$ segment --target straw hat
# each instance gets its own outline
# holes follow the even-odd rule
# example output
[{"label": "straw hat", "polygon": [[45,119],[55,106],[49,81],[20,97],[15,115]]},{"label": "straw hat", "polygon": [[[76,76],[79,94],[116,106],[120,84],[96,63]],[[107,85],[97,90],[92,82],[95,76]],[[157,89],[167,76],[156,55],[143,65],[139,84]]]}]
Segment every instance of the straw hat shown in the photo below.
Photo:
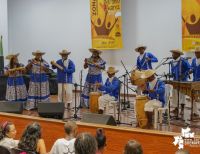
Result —
[{"label": "straw hat", "polygon": [[200,46],[196,46],[198,47],[195,47],[194,52],[200,52]]},{"label": "straw hat", "polygon": [[68,52],[66,49],[64,49],[60,52],[58,53],[62,56],[63,55],[68,55],[72,52]]},{"label": "straw hat", "polygon": [[179,49],[174,49],[169,51],[172,53],[180,53],[178,54],[183,55],[183,52]]},{"label": "straw hat", "polygon": [[156,73],[156,71],[151,69],[147,70],[145,70],[143,74],[141,76],[142,79],[147,79]]},{"label": "straw hat", "polygon": [[139,45],[136,49],[135,47],[135,51],[138,52],[140,48],[144,48],[146,51],[147,46],[141,45]]},{"label": "straw hat", "polygon": [[101,54],[103,52],[99,50],[94,48],[90,48],[89,50],[91,53],[95,53],[95,52],[99,54]]},{"label": "straw hat", "polygon": [[33,57],[34,56],[39,55],[37,54],[43,55],[46,53],[44,52],[39,51],[41,50],[37,50],[34,52],[32,52]]},{"label": "straw hat", "polygon": [[19,53],[15,54],[10,54],[6,56],[6,59],[10,60],[11,59],[14,57],[18,57],[19,55]]},{"label": "straw hat", "polygon": [[116,67],[108,67],[107,72],[109,74],[113,74],[118,72],[119,71],[114,68]]}]

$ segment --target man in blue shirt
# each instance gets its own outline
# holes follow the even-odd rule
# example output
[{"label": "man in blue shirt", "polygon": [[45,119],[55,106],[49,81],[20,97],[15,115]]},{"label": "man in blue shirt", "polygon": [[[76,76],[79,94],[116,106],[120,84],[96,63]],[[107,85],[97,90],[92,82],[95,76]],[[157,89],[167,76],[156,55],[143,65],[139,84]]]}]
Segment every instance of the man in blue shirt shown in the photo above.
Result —
[{"label": "man in blue shirt", "polygon": [[57,69],[57,73],[58,91],[58,102],[64,102],[64,97],[66,94],[66,98],[65,107],[68,108],[70,107],[70,105],[72,102],[73,93],[72,92],[73,88],[73,84],[72,82],[73,78],[73,74],[75,71],[75,65],[72,60],[68,59],[68,55],[71,53],[64,49],[62,52],[58,53],[63,57],[55,62],[53,61],[51,62],[52,66],[53,69]]},{"label": "man in blue shirt", "polygon": [[145,71],[144,75],[142,75],[142,79],[143,78],[147,80],[146,89],[143,93],[148,95],[150,101],[148,101],[145,105],[144,110],[148,119],[148,123],[147,128],[151,128],[152,126],[152,118],[154,109],[161,107],[164,107],[165,103],[165,85],[163,81],[159,80],[155,77],[155,71],[153,70],[149,70]]},{"label": "man in blue shirt", "polygon": [[[182,51],[178,49],[175,49],[170,51],[172,53],[172,57],[173,59],[171,63],[171,71],[173,78],[174,81],[187,81],[188,79],[190,68],[191,68],[189,62],[184,58],[180,56],[184,54],[183,53]],[[172,104],[175,109],[171,112],[175,112],[173,113],[176,114],[178,113],[178,91],[177,89],[173,89],[173,93],[172,98],[173,96],[172,103]],[[179,101],[181,104],[181,110],[180,114],[182,115],[184,114],[185,96],[184,94],[179,91]]]},{"label": "man in blue shirt", "polygon": [[99,114],[103,114],[104,109],[106,106],[106,104],[112,102],[110,101],[114,101],[118,99],[119,92],[120,88],[120,82],[116,76],[115,78],[115,73],[119,72],[113,67],[109,67],[107,71],[108,77],[104,85],[98,84],[97,85],[98,89],[103,92],[103,95],[99,97],[98,101],[99,109]]},{"label": "man in blue shirt", "polygon": [[[200,46],[198,47],[196,47],[195,50],[195,58],[193,58],[191,66],[192,70],[191,68],[193,75],[193,81],[200,81]],[[194,111],[193,115],[194,117],[198,117],[199,116],[197,108],[197,102],[195,102],[193,108],[193,113]]]},{"label": "man in blue shirt", "polygon": [[153,54],[149,52],[145,52],[146,48],[146,46],[139,46],[134,50],[140,54],[137,58],[137,62],[136,66],[137,64],[137,69],[141,70],[145,70],[152,69],[152,63],[157,62],[158,62],[158,60]]}]

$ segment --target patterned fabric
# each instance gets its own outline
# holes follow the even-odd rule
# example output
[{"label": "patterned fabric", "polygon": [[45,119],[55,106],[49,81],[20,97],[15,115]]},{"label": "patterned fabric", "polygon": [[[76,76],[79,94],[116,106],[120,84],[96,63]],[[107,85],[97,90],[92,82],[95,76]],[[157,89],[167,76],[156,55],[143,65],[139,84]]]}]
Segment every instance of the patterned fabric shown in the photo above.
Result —
[{"label": "patterned fabric", "polygon": [[[83,91],[81,95],[81,104],[87,106],[85,107],[89,107],[89,93],[94,91],[98,91],[97,86],[96,88],[95,83],[102,83],[102,70],[96,67],[92,64],[88,64],[88,72],[84,86]],[[106,62],[102,59],[100,58],[97,62],[97,64],[103,67],[105,67]],[[89,61],[93,61],[92,57],[87,60]]]},{"label": "patterned fabric", "polygon": [[197,58],[194,58],[192,61],[191,68],[192,66],[193,74],[193,81],[200,81],[200,65],[198,63]]},{"label": "patterned fabric", "polygon": [[[28,101],[26,107],[27,109],[31,109],[38,106],[37,105],[37,104],[39,101],[44,102],[48,102],[49,100],[50,95],[49,86],[48,76],[46,74],[44,70],[40,69],[40,65],[38,64],[33,64],[32,67],[30,75],[30,79],[29,86],[28,95],[29,93],[28,99],[29,103]],[[48,64],[44,59],[41,63],[42,66],[49,68],[49,66]],[[27,61],[30,63],[31,61],[32,60]]]},{"label": "patterned fabric", "polygon": [[173,80],[180,81],[187,81],[188,79],[189,73],[190,67],[191,69],[190,65],[187,60],[181,57],[180,56],[180,60],[177,62],[176,66],[172,60],[171,65],[171,72],[173,76]]},{"label": "patterned fabric", "polygon": [[[157,62],[158,62],[158,60],[152,53],[146,52],[145,52],[143,57],[141,59],[139,55],[137,58],[137,69],[141,70],[145,70],[152,69],[152,63]],[[151,61],[146,61],[146,58],[149,58],[150,60]]]},{"label": "patterned fabric", "polygon": [[[27,92],[26,88],[22,74],[22,72],[20,71],[16,71],[16,75],[14,76],[9,76],[7,80],[6,98],[6,100],[11,101],[26,101],[27,99]],[[5,66],[4,70],[7,71],[11,68],[10,67],[8,64],[7,66]],[[19,64],[19,67],[23,67],[24,66],[23,64]]]},{"label": "patterned fabric", "polygon": [[53,69],[57,69],[57,79],[58,83],[72,83],[73,79],[73,74],[75,71],[75,64],[70,59],[66,60],[65,60],[64,64],[62,59],[61,59],[56,62],[56,63],[63,67],[64,69],[65,70],[61,70],[54,66],[52,66]]}]

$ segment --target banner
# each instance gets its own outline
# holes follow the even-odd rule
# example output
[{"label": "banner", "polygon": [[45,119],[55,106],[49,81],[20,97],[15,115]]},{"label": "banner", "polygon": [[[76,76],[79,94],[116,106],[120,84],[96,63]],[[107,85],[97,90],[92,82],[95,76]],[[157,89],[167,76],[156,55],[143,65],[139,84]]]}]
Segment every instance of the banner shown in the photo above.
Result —
[{"label": "banner", "polygon": [[122,37],[121,10],[121,0],[90,0],[90,5],[91,23],[92,43],[92,48],[101,49],[118,49],[122,48]]},{"label": "banner", "polygon": [[192,50],[196,48],[194,47],[200,46],[200,0],[182,0],[182,46],[183,50],[187,51],[191,51]]}]

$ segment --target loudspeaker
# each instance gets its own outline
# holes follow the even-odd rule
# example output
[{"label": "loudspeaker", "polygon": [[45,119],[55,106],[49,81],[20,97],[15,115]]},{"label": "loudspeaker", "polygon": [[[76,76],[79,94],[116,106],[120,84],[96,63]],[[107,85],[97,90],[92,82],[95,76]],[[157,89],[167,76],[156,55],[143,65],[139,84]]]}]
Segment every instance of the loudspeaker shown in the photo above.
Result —
[{"label": "loudspeaker", "polygon": [[115,119],[114,120],[113,116],[109,115],[98,114],[90,113],[83,113],[82,119],[81,122],[92,123],[103,124],[116,126],[117,125]]},{"label": "loudspeaker", "polygon": [[49,103],[44,102],[42,103],[38,103],[38,113],[41,117],[54,118],[58,119],[62,119],[64,114],[64,103],[53,103],[47,102]]},{"label": "loudspeaker", "polygon": [[23,103],[21,102],[0,102],[0,112],[15,113],[21,114],[23,111]]}]

